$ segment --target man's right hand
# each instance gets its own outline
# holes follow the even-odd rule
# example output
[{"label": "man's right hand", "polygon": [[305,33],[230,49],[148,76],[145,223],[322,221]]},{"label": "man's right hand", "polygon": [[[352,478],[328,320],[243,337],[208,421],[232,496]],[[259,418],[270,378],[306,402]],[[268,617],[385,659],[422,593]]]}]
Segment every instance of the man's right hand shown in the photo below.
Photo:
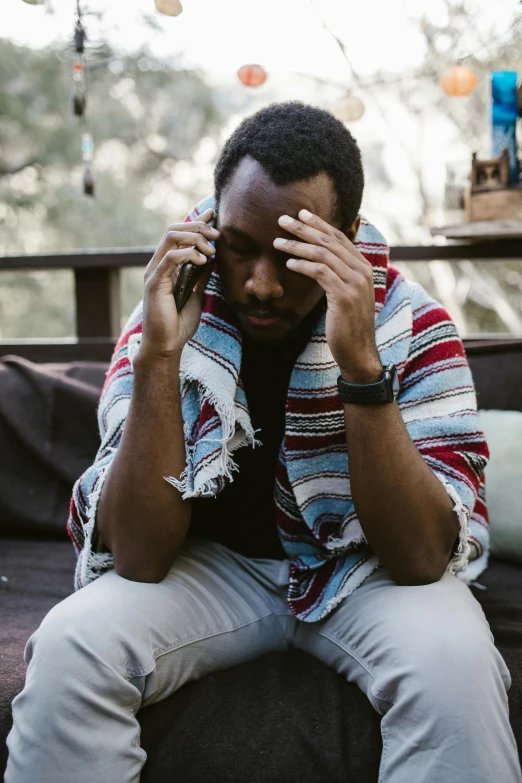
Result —
[{"label": "man's right hand", "polygon": [[[170,225],[145,271],[145,286],[143,310],[143,332],[140,354],[168,358],[179,357],[184,346],[196,332],[200,321],[203,293],[213,268],[208,259],[216,253],[210,241],[219,238],[219,231],[208,225],[214,214],[213,209],[207,209],[200,217],[198,221]],[[173,294],[173,290],[180,265],[189,261],[196,265],[207,264],[208,268],[204,270],[182,311],[178,313]]]}]

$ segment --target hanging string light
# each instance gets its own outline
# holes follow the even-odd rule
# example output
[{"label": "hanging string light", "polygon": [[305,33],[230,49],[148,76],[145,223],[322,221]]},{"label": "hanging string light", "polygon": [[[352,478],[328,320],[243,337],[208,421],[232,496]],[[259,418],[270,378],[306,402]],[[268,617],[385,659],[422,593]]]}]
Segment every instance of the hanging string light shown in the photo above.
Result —
[{"label": "hanging string light", "polygon": [[85,73],[84,52],[85,49],[86,33],[81,20],[81,10],[78,1],[77,8],[78,16],[74,33],[74,46],[76,54],[73,70],[73,81],[74,85],[73,102],[73,111],[76,116],[81,117],[85,115],[87,100],[87,89]]},{"label": "hanging string light", "polygon": [[365,110],[365,106],[362,100],[356,96],[349,93],[340,100],[335,108],[334,113],[336,117],[345,123],[357,121],[364,115]]},{"label": "hanging string light", "polygon": [[79,10],[79,13],[74,33],[74,43],[77,54],[83,55],[85,47],[85,42],[87,38],[85,30],[82,23]]},{"label": "hanging string light", "polygon": [[474,51],[468,51],[464,56],[459,58],[458,64],[450,68],[443,73],[440,82],[442,88],[445,93],[452,97],[464,97],[470,95],[476,87],[477,82],[477,78],[474,72],[462,63],[472,57],[476,57],[481,50],[506,38],[506,36],[522,23],[522,17],[517,17],[501,34],[487,40],[487,45],[482,41],[479,48]]},{"label": "hanging string light", "polygon": [[155,0],[155,5],[158,11],[163,14],[169,16],[177,16],[181,14],[183,10],[180,0]]},{"label": "hanging string light", "polygon": [[248,64],[243,66],[238,70],[237,74],[240,80],[244,85],[252,87],[257,87],[263,84],[267,78],[267,73],[259,64]]},{"label": "hanging string light", "polygon": [[84,125],[82,136],[82,158],[84,167],[83,176],[83,191],[85,195],[94,196],[94,178],[92,165],[94,153],[94,146],[91,133],[86,127],[87,93],[87,83],[84,56],[87,35],[82,20],[82,12],[79,0],[76,1],[77,17],[73,39],[75,58],[73,69],[73,114],[78,117]]},{"label": "hanging string light", "polygon": [[82,134],[82,156],[84,165],[83,186],[85,195],[94,196],[94,178],[92,169],[92,165],[94,150],[94,146],[91,133],[87,131]]},{"label": "hanging string light", "polygon": [[73,70],[74,91],[73,96],[73,111],[76,116],[83,117],[85,113],[87,96],[86,95],[85,70],[83,62],[75,62]]},{"label": "hanging string light", "polygon": [[469,68],[459,63],[455,66],[445,71],[442,76],[440,83],[443,90],[446,94],[452,97],[464,97],[470,95],[473,91],[477,83],[477,78],[474,72]]}]

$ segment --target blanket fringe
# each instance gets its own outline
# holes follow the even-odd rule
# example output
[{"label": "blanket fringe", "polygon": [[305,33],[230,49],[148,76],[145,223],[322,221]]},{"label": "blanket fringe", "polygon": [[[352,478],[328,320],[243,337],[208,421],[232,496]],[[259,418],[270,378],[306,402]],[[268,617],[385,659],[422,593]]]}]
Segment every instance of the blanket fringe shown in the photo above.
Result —
[{"label": "blanket fringe", "polygon": [[[88,497],[87,521],[84,526],[84,533],[85,537],[84,544],[77,561],[75,572],[75,586],[76,590],[88,584],[113,567],[113,553],[98,553],[93,550],[93,537],[96,524],[97,508],[108,470],[113,460],[99,470],[98,482],[95,489]],[[116,449],[110,449],[112,453]]]},{"label": "blanket fringe", "polygon": [[353,577],[349,579],[343,588],[332,598],[327,601],[319,616],[318,620],[325,618],[340,602],[350,595],[374,572],[383,565],[380,560],[376,555],[372,555],[363,565],[358,568]]},{"label": "blanket fringe", "polygon": [[460,497],[452,485],[439,472],[434,473],[444,486],[447,492],[454,504],[453,509],[459,521],[459,543],[457,551],[451,559],[448,565],[447,572],[451,574],[456,575],[468,566],[471,549],[468,538],[471,533],[469,526],[469,514]]},{"label": "blanket fringe", "polygon": [[[233,475],[239,468],[232,455],[240,446],[249,445],[254,448],[263,444],[254,437],[257,431],[253,428],[248,414],[238,410],[235,401],[223,401],[194,375],[186,373],[183,378],[183,384],[187,385],[192,382],[197,382],[201,393],[201,401],[210,404],[216,412],[220,420],[223,437],[219,438],[202,438],[199,443],[216,443],[221,444],[219,457],[201,471],[201,477],[194,477],[193,464],[193,457],[194,447],[187,447],[187,465],[178,478],[171,476],[163,476],[164,480],[176,488],[181,494],[183,499],[198,497],[215,497],[217,492],[217,478],[222,477],[234,481]],[[186,422],[184,429],[186,442],[190,434],[190,423]]]}]

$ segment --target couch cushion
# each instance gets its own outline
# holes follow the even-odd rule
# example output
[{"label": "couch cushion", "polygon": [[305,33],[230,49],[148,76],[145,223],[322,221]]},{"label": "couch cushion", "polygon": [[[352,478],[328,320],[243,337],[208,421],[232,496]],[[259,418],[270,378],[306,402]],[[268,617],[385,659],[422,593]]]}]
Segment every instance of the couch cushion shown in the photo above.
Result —
[{"label": "couch cushion", "polygon": [[77,477],[92,463],[99,444],[96,416],[97,403],[107,367],[101,363],[74,363],[59,365],[38,365],[13,356],[5,356],[0,361],[0,531],[5,535],[39,534],[44,533],[65,538],[65,526],[72,486]]},{"label": "couch cushion", "polygon": [[522,395],[519,391],[522,387],[522,340],[501,343],[493,341],[487,344],[481,343],[469,343],[465,346],[477,393],[478,407],[482,409],[515,410],[522,411]]},{"label": "couch cushion", "polygon": [[[356,686],[348,683],[320,662],[302,653],[276,653],[188,684],[168,699],[139,712],[142,729],[142,743],[149,755],[142,777],[143,783],[174,783],[175,779],[191,783],[226,780],[235,783],[270,781],[285,783],[374,783],[377,779],[381,745],[378,716]],[[25,666],[22,659],[24,643],[50,608],[71,592],[74,558],[71,546],[67,542],[3,540],[0,552],[0,575],[8,579],[0,582],[0,600],[3,614],[0,635],[0,773],[6,760],[5,738],[11,725],[10,702],[24,684]],[[494,562],[481,580],[489,589],[475,591],[486,612],[499,647],[511,671],[513,683],[510,693],[511,719],[519,744],[522,748],[522,567]]]},{"label": "couch cushion", "polygon": [[[81,362],[37,365],[12,355],[0,359],[0,513],[0,535],[22,536],[46,533],[55,537],[65,537],[65,524],[72,485],[78,476],[92,463],[99,444],[96,417],[96,406],[108,365],[97,362]],[[522,341],[515,343],[483,345],[475,344],[466,347],[478,395],[479,407],[522,411]]]},{"label": "couch cushion", "polygon": [[487,501],[491,535],[490,552],[494,557],[522,563],[522,507],[520,501],[520,488],[522,484],[522,412],[501,410],[480,410],[479,415],[480,424],[485,435],[490,451],[490,458],[485,472]]}]

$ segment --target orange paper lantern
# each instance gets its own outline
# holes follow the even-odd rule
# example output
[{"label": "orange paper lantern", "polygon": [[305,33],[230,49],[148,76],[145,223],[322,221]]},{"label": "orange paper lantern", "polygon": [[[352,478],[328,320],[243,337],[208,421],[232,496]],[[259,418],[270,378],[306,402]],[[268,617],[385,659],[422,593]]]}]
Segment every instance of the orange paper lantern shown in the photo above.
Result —
[{"label": "orange paper lantern", "polygon": [[249,64],[241,67],[238,72],[238,76],[240,80],[244,85],[252,87],[257,87],[263,84],[267,78],[267,73],[259,64]]},{"label": "orange paper lantern", "polygon": [[477,78],[473,71],[469,68],[459,64],[445,71],[441,78],[441,87],[447,95],[454,97],[462,97],[470,95],[477,83]]}]

